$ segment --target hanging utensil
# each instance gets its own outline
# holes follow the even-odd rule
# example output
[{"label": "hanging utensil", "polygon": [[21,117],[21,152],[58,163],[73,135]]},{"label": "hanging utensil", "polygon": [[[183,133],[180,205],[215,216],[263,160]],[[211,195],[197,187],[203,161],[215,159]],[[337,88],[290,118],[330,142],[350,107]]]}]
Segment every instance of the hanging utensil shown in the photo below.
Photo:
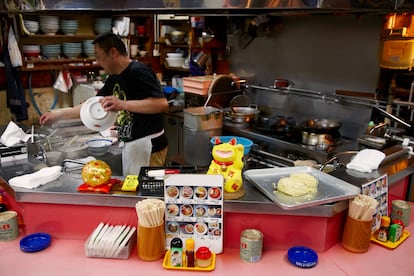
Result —
[{"label": "hanging utensil", "polygon": [[243,49],[246,49],[255,38],[265,36],[271,33],[273,29],[273,27],[279,23],[279,18],[277,17],[272,17],[266,14],[262,14],[254,18],[250,23],[248,27],[248,33],[250,37],[250,40],[244,45]]}]

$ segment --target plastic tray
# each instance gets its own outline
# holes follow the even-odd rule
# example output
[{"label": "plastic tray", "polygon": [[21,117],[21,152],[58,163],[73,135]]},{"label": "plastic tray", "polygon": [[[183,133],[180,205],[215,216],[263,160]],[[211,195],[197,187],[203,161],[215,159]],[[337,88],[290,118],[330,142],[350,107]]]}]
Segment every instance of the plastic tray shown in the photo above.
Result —
[{"label": "plastic tray", "polygon": [[372,241],[379,244],[383,246],[391,249],[395,249],[397,247],[403,242],[410,236],[410,232],[404,229],[400,238],[397,242],[390,242],[392,241],[383,242],[379,240],[373,234],[371,237],[371,241]]},{"label": "plastic tray", "polygon": [[211,252],[212,256],[212,261],[210,265],[210,266],[204,268],[198,267],[184,267],[186,266],[180,267],[175,267],[168,265],[170,262],[170,250],[168,250],[165,255],[164,258],[162,265],[164,268],[173,270],[194,271],[211,271],[215,269],[216,258],[216,254],[213,252]]},{"label": "plastic tray", "polygon": [[[255,169],[244,171],[244,177],[248,180],[273,201],[283,209],[290,210],[334,202],[355,197],[362,192],[360,188],[335,177],[308,166],[299,166],[295,167],[274,168],[264,169]],[[318,189],[315,193],[297,197],[293,197],[276,191],[274,187],[281,177],[289,176],[291,174],[300,172],[309,173],[318,179],[319,183]]]}]

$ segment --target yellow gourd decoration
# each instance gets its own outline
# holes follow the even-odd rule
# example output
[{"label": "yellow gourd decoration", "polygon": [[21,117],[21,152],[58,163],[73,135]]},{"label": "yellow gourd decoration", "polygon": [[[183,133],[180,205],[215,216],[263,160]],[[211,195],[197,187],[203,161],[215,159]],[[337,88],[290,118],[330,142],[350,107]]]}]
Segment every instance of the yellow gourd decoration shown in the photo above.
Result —
[{"label": "yellow gourd decoration", "polygon": [[234,193],[240,190],[243,184],[242,179],[243,160],[244,150],[244,146],[241,144],[237,144],[237,139],[234,137],[230,139],[227,143],[222,143],[219,137],[214,137],[214,145],[212,151],[212,155],[213,159],[209,167],[207,174],[219,174],[223,175],[224,179],[224,191],[228,193]]}]

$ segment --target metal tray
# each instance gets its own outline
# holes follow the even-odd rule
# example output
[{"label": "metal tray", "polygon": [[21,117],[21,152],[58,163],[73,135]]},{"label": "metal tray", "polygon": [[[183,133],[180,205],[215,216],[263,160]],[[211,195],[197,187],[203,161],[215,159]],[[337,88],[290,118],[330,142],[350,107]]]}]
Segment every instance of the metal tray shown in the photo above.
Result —
[{"label": "metal tray", "polygon": [[[243,173],[244,177],[258,188],[262,192],[283,209],[288,210],[292,210],[317,205],[329,203],[355,197],[356,195],[360,194],[361,190],[360,188],[335,177],[308,166],[298,166],[296,167],[290,167],[248,170]],[[289,176],[291,173],[303,172],[311,174],[318,179],[319,183],[318,189],[315,193],[297,197],[292,197],[277,191],[274,188],[281,177]]]}]

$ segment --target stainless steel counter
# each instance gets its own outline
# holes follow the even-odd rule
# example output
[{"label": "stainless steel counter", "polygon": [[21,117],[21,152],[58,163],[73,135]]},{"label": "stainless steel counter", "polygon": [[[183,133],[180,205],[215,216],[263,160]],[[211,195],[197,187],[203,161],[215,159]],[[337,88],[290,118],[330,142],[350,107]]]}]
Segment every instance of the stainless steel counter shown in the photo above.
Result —
[{"label": "stainless steel counter", "polygon": [[[83,183],[79,170],[66,173],[63,173],[59,179],[34,189],[15,188],[16,200],[19,202],[63,204],[87,205],[117,207],[129,207],[134,208],[136,203],[147,197],[141,196],[140,192],[127,192],[115,191],[110,194],[82,193],[77,192],[77,187]],[[225,200],[224,205],[225,212],[265,214],[302,216],[331,217],[343,211],[347,208],[347,201],[342,201],[324,205],[314,206],[296,210],[283,210],[264,195],[251,184],[245,180],[244,186],[246,190],[246,195],[237,200]],[[371,179],[384,173],[388,173],[390,185],[403,178],[409,176],[414,173],[414,158],[409,158],[409,155],[403,155],[390,162],[373,173],[365,175],[365,177],[351,175],[345,170],[338,170],[333,175],[353,184],[365,183]],[[6,181],[12,177],[19,174],[29,173],[39,169],[43,166],[39,161],[33,160],[28,164],[18,165],[11,167],[0,168],[0,174]],[[113,147],[106,155],[99,158],[108,161],[111,165],[119,167],[121,163],[120,158],[120,149]],[[123,179],[122,176],[113,175],[113,178]]]}]

